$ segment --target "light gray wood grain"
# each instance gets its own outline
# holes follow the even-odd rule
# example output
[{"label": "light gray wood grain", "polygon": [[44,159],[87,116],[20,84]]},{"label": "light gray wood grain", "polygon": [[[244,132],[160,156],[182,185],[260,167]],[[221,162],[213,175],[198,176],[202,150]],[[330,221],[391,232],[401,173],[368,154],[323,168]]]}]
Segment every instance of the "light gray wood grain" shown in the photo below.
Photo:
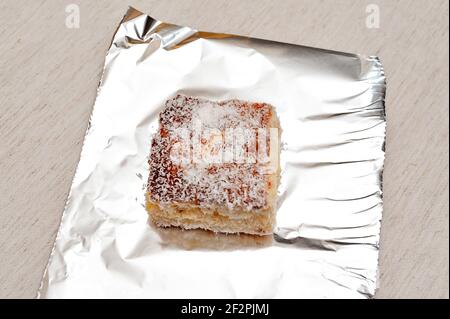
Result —
[{"label": "light gray wood grain", "polygon": [[[158,19],[205,30],[237,34],[349,52],[379,55],[384,63],[388,81],[387,106],[388,123],[386,164],[384,178],[384,216],[382,224],[379,298],[449,298],[448,273],[449,232],[448,133],[448,2],[444,0],[423,1],[409,0],[381,0],[225,1],[129,1],[135,7],[151,14]],[[0,4],[0,293],[2,298],[29,298],[35,296],[53,243],[70,185],[79,157],[82,142],[95,96],[105,54],[114,30],[127,8],[123,1],[115,0],[86,1],[82,0],[50,1],[3,0]],[[78,30],[65,28],[65,6],[71,3],[79,4],[81,11],[81,26]],[[365,24],[366,6],[369,2],[378,4],[381,11],[380,29],[368,29]]]}]

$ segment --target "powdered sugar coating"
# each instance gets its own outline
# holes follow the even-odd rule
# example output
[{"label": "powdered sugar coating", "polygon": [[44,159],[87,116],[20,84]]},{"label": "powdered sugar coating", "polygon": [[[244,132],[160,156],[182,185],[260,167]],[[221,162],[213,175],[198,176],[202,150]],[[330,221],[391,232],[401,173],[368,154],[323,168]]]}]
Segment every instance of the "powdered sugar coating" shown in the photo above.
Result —
[{"label": "powdered sugar coating", "polygon": [[[226,130],[231,128],[251,129],[246,132],[254,131],[259,128],[268,128],[268,123],[274,115],[272,108],[269,104],[261,103],[253,103],[237,100],[233,100],[217,102],[180,95],[166,101],[165,108],[160,115],[158,132],[152,137],[150,157],[149,161],[150,167],[148,190],[150,200],[162,204],[185,203],[207,208],[225,207],[231,210],[237,208],[249,211],[266,208],[268,204],[268,189],[272,186],[266,175],[259,173],[258,162],[244,162],[236,163],[236,161],[216,163],[190,161],[182,164],[174,162],[170,156],[172,149],[178,138],[176,131],[181,128],[186,129],[191,133],[196,122],[200,122],[203,129],[217,129],[223,135]],[[248,144],[242,145],[244,151],[252,146]],[[205,141],[200,142],[208,147],[211,141]],[[190,146],[190,152],[194,151],[196,144]],[[253,147],[259,148],[257,143]],[[221,147],[220,152],[224,151]]]}]

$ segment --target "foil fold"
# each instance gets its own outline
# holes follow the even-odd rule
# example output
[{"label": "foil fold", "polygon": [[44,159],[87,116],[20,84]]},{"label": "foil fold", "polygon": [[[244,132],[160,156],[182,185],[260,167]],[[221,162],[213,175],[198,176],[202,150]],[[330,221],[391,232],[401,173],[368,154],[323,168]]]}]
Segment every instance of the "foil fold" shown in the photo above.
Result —
[{"label": "foil fold", "polygon": [[[386,122],[384,105],[385,79],[383,68],[377,57],[356,55],[226,34],[204,32],[159,21],[130,7],[117,29],[106,57],[103,74],[79,161],[53,250],[38,293],[38,298],[372,298],[376,290],[380,228],[382,213],[382,178]],[[277,223],[274,236],[227,235],[198,230],[160,229],[150,223],[144,207],[151,134],[156,130],[158,115],[167,99],[179,93],[216,100],[237,99],[268,102],[276,108],[283,132],[281,159],[282,173],[278,200]]]}]

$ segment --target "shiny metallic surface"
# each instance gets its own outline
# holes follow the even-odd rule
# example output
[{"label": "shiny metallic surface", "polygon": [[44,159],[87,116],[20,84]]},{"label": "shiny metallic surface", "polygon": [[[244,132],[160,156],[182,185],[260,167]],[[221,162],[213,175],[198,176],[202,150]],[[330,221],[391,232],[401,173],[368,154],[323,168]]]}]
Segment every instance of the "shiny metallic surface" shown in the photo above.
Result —
[{"label": "shiny metallic surface", "polygon": [[[161,22],[130,8],[119,26],[106,57],[104,71],[80,158],[54,247],[38,294],[39,298],[358,298],[372,298],[376,288],[380,224],[382,213],[382,177],[386,123],[384,106],[385,80],[382,66],[377,57],[368,57],[230,35],[202,32]],[[151,134],[157,129],[157,118],[166,100],[178,93],[216,100],[237,99],[270,103],[276,107],[282,128],[281,177],[278,202],[277,225],[274,236],[226,235],[197,230],[162,229],[150,224],[144,206]]]}]

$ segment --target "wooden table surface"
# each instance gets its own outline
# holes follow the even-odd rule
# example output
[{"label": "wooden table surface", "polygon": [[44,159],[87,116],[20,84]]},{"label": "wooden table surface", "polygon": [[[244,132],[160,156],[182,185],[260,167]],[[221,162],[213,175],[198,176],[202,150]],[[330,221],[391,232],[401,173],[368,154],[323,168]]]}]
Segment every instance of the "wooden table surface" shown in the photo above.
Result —
[{"label": "wooden table surface", "polygon": [[[80,0],[1,0],[0,5],[0,294],[0,298],[30,298],[35,297],[59,224],[64,205],[78,160],[84,135],[96,93],[106,51],[116,27],[129,4],[161,20],[205,30],[238,34],[347,52],[380,55],[386,71],[388,86],[386,105],[387,109],[387,149],[384,176],[384,215],[382,223],[380,260],[380,286],[376,298],[449,298],[449,292],[449,177],[448,163],[449,129],[448,0],[380,0],[224,1],[125,1],[115,0],[84,1]],[[72,3],[80,7],[80,28],[66,27],[66,6]],[[371,3],[379,7],[379,28],[368,28],[365,19],[375,11],[365,10]]]}]

